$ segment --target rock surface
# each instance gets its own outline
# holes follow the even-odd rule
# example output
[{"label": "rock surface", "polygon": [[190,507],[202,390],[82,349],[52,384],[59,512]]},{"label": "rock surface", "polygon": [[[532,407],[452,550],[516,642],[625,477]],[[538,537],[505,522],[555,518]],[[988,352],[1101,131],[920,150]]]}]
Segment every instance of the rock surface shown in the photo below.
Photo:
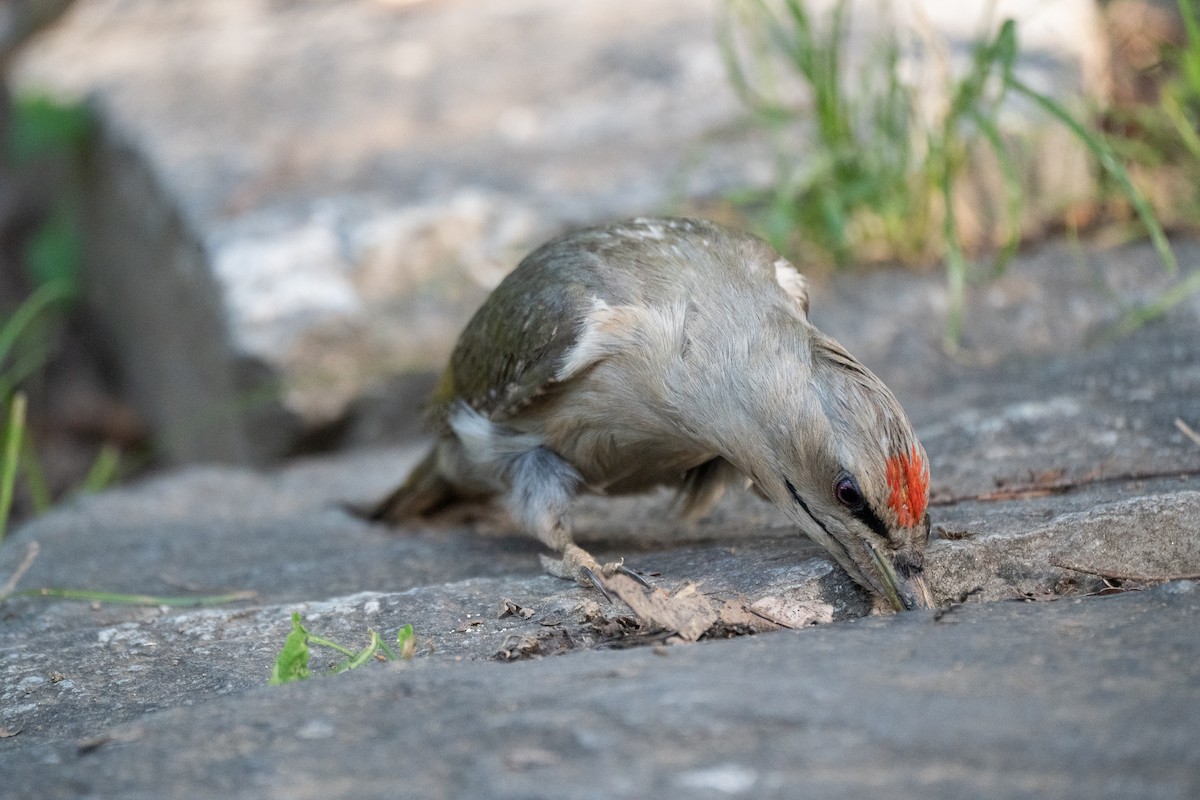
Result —
[{"label": "rock surface", "polygon": [[[754,134],[729,86],[714,32],[718,5],[706,0],[645,0],[635,3],[475,0],[270,3],[239,0],[79,0],[57,28],[26,52],[15,73],[18,88],[91,99],[100,131],[89,165],[86,196],[92,301],[112,340],[136,398],[169,457],[179,461],[212,460],[259,463],[289,452],[342,424],[348,409],[381,393],[385,408],[412,394],[410,381],[385,377],[440,367],[460,326],[487,292],[530,246],[569,225],[666,209],[772,179],[774,153],[764,134]],[[1103,49],[1092,0],[1040,4],[1026,0],[1004,0],[993,11],[1021,18],[1027,80],[1066,97],[1103,88]],[[923,2],[921,13],[895,12],[928,22],[926,47],[960,64],[979,25],[975,4]],[[1055,143],[1052,162],[1039,169],[1039,197],[1051,197],[1054,185],[1080,186],[1061,143]],[[854,3],[856,21],[878,23],[873,0]]]},{"label": "rock surface", "polygon": [[[3,756],[9,797],[179,796],[268,797],[794,797],[799,786],[808,797],[931,797],[1189,798],[1200,788],[1200,759],[1194,746],[1194,721],[1200,710],[1200,642],[1192,625],[1200,607],[1200,583],[1180,582],[1150,591],[1087,601],[973,606],[938,619],[929,611],[692,647],[610,652],[508,665],[418,661],[277,689],[262,687],[210,702],[151,715],[79,743],[59,742]],[[26,685],[32,697],[50,687]]]},{"label": "rock surface", "polygon": [[[1194,798],[1200,791],[1195,725],[1200,703],[1200,355],[1200,296],[1121,340],[1105,339],[1125,305],[1151,301],[1173,284],[1146,246],[1101,249],[1052,244],[1024,254],[1001,279],[971,289],[962,361],[941,351],[946,298],[941,277],[885,271],[814,286],[812,316],[897,390],[931,456],[935,534],[926,565],[939,610],[886,616],[816,547],[798,539],[780,515],[750,495],[730,497],[697,525],[674,522],[668,496],[579,502],[577,537],[603,560],[623,558],[658,588],[614,603],[540,572],[537,546],[500,518],[391,531],[356,520],[341,505],[377,499],[423,454],[420,442],[292,464],[270,472],[197,466],[63,506],[10,535],[0,548],[0,582],[19,575],[18,594],[0,601],[0,771],[4,796],[453,797],[940,797]],[[303,2],[80,0],[63,25],[25,58],[20,81],[89,95],[100,115],[100,139],[90,165],[89,216],[96,242],[93,289],[144,404],[177,459],[263,460],[320,433],[362,445],[409,435],[420,379],[370,389],[381,376],[439,363],[469,309],[531,243],[565,225],[656,209],[769,177],[771,147],[740,129],[741,112],[725,84],[708,1],[552,4],[547,0]],[[313,633],[358,649],[372,628],[391,638],[404,623],[416,628],[415,658],[279,688],[265,685],[296,610]],[[1025,28],[1035,58],[1068,83],[1095,81],[1087,3],[1059,3],[1074,27]],[[37,595],[39,586],[155,596],[148,606]],[[1200,271],[1200,242],[1175,243],[1186,276]],[[169,599],[233,593],[213,607],[173,607]],[[314,672],[341,658],[316,648]],[[931,4],[959,16],[970,4]]]},{"label": "rock surface", "polygon": [[[215,608],[136,607],[20,595],[0,603],[0,766],[8,796],[339,796],[488,797],[791,796],[803,785],[815,796],[1192,797],[1200,787],[1193,723],[1200,708],[1198,582],[1161,580],[1200,575],[1200,302],[1193,297],[1162,319],[1118,341],[1084,346],[1081,330],[1044,309],[1069,307],[1053,288],[1065,269],[1054,247],[1023,260],[1001,286],[1027,300],[1044,291],[1043,311],[997,301],[976,309],[977,336],[1011,318],[1008,338],[986,337],[989,364],[962,365],[929,358],[940,333],[916,324],[875,367],[900,388],[933,463],[935,532],[927,569],[940,611],[867,617],[871,603],[820,551],[801,541],[774,510],[749,495],[728,497],[708,519],[689,527],[671,521],[665,497],[580,502],[579,534],[602,559],[624,557],[662,590],[654,596],[704,623],[709,641],[672,647],[672,631],[641,624],[623,604],[603,605],[593,591],[540,574],[537,543],[512,535],[503,521],[393,532],[358,521],[338,505],[378,497],[422,454],[420,444],[298,463],[273,473],[194,467],[62,507],[12,534],[0,550],[0,577],[12,576],[34,542],[41,548],[17,588],[62,587],[173,596],[242,591],[254,596]],[[389,636],[413,623],[419,644],[414,660],[277,689],[264,686],[295,609],[313,632],[357,649],[372,628]],[[837,330],[842,291],[873,311],[875,323],[837,331],[867,348],[878,330],[903,328],[919,279],[882,272],[831,292],[826,326]],[[1124,270],[1151,292],[1150,262],[1140,247],[1087,254],[1111,281]],[[1194,243],[1177,247],[1189,274],[1200,264]],[[329,668],[339,657],[318,649],[313,669]]]}]

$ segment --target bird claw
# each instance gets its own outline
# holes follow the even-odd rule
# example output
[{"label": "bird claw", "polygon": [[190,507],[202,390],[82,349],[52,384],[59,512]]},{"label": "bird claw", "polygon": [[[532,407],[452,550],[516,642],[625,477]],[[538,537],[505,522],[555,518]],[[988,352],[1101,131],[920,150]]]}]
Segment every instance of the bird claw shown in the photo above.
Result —
[{"label": "bird claw", "polygon": [[605,584],[604,578],[620,573],[630,578],[646,589],[653,589],[652,585],[641,575],[628,568],[620,561],[601,565],[588,554],[580,549],[574,547],[574,551],[568,552],[560,561],[543,555],[541,559],[547,572],[558,577],[577,580],[582,585],[590,585],[596,589],[606,601],[611,603],[613,599],[612,594]]},{"label": "bird claw", "polygon": [[[614,574],[621,574],[629,577],[646,589],[653,590],[652,586],[644,577],[628,568],[622,563],[605,565],[600,571],[607,576]],[[612,597],[603,581],[593,570],[586,566],[579,566],[579,573],[588,579],[592,585],[604,598],[607,602],[612,603]]]},{"label": "bird claw", "polygon": [[654,588],[643,576],[627,567],[623,563],[617,565],[615,572],[628,576],[646,589],[651,590]]},{"label": "bird claw", "polygon": [[612,604],[612,597],[609,593],[600,579],[593,570],[586,566],[579,566],[580,575],[586,577],[594,588],[599,592],[606,602]]}]

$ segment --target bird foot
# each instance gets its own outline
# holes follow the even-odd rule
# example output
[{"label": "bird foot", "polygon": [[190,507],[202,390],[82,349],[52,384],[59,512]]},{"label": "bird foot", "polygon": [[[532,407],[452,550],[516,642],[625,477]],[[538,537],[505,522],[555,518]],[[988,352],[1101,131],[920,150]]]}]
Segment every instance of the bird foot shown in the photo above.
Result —
[{"label": "bird foot", "polygon": [[653,588],[644,578],[624,565],[623,560],[601,564],[585,550],[574,545],[568,545],[560,560],[544,555],[540,556],[543,567],[548,573],[557,577],[578,581],[581,585],[594,587],[609,603],[613,598],[604,584],[604,579],[618,573],[628,576],[647,589]]}]

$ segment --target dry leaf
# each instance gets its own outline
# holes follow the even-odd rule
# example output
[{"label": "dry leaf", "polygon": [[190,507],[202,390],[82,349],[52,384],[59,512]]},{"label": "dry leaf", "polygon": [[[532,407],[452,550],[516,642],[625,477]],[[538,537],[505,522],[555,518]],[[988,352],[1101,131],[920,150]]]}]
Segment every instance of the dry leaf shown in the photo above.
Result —
[{"label": "dry leaf", "polygon": [[672,596],[663,589],[647,591],[635,581],[627,576],[618,573],[606,578],[605,587],[622,600],[643,620],[656,626],[673,631],[684,641],[696,641],[717,621],[718,616],[708,599],[691,583]]},{"label": "dry leaf", "polygon": [[530,619],[536,612],[531,608],[522,606],[510,599],[506,598],[502,600],[501,610],[498,618],[504,618],[510,616],[518,616],[524,619]]}]

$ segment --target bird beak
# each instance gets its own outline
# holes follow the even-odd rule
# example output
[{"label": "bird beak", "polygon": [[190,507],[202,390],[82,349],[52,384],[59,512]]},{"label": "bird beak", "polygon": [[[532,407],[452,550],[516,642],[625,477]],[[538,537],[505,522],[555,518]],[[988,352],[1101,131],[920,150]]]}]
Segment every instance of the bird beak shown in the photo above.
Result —
[{"label": "bird beak", "polygon": [[883,595],[896,611],[934,608],[934,601],[922,573],[916,572],[906,578],[898,576],[891,561],[882,555],[875,548],[869,547],[869,552],[882,580]]}]

